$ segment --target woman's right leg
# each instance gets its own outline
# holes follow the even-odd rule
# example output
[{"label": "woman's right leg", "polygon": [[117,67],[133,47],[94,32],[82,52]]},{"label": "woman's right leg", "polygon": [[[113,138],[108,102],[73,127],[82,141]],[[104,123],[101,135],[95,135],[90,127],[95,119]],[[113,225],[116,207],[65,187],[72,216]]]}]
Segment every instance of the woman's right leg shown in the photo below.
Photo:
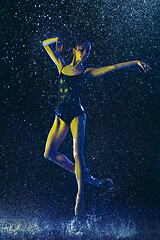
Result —
[{"label": "woman's right leg", "polygon": [[54,123],[49,133],[46,144],[45,149],[44,157],[56,163],[67,170],[75,174],[75,165],[65,156],[64,155],[57,152],[60,145],[64,139],[69,129],[69,126],[59,118],[56,116]]}]

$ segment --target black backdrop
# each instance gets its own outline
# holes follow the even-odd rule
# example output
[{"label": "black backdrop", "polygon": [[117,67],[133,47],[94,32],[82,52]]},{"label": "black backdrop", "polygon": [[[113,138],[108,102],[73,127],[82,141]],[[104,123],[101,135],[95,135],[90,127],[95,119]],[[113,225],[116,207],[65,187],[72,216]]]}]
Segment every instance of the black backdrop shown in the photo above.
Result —
[{"label": "black backdrop", "polygon": [[[76,191],[76,183],[73,176],[56,165],[44,159],[43,154],[47,135],[53,123],[58,75],[56,68],[42,46],[42,41],[47,38],[59,35],[63,38],[65,44],[62,56],[70,63],[72,55],[72,40],[81,37],[87,39],[93,44],[90,56],[86,62],[86,66],[103,66],[125,61],[139,59],[151,65],[152,70],[145,74],[138,66],[107,74],[101,77],[88,80],[84,93],[83,102],[87,114],[85,152],[86,165],[91,169],[91,173],[98,178],[110,177],[115,181],[116,190],[111,197],[113,207],[117,205],[139,209],[157,209],[159,201],[159,166],[160,150],[159,146],[160,140],[159,109],[160,101],[159,94],[160,90],[158,52],[158,1],[109,1],[88,0],[68,1],[24,1],[8,1],[2,1],[1,16],[1,43],[2,47],[1,84],[2,103],[1,108],[2,166],[1,196],[2,211],[11,212],[19,216],[25,212],[30,214],[38,210],[47,214],[52,213],[51,209],[56,207],[58,213],[64,214],[69,212],[73,213]],[[98,211],[102,211],[101,206],[108,201],[108,195],[101,191],[101,199],[97,190],[90,190],[86,197],[86,210],[91,212],[98,208]],[[69,133],[60,150],[72,160],[72,142],[71,135]],[[93,202],[92,192],[95,193]]]}]

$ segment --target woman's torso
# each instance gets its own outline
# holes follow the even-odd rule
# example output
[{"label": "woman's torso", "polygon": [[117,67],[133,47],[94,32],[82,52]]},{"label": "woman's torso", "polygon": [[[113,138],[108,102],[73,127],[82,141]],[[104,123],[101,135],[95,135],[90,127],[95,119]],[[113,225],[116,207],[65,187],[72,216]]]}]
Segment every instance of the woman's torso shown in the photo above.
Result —
[{"label": "woman's torso", "polygon": [[85,79],[83,75],[84,71],[84,70],[79,74],[73,75],[68,75],[64,74],[67,72],[63,72],[63,68],[59,76],[59,86],[58,90],[59,94],[59,104],[65,103],[66,104],[79,104],[80,97],[85,84]]}]

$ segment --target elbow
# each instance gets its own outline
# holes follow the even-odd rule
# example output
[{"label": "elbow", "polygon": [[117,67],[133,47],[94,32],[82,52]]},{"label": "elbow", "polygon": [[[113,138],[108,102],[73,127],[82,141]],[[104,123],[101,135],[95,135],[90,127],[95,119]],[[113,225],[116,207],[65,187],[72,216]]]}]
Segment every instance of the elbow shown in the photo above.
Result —
[{"label": "elbow", "polygon": [[46,46],[45,39],[42,43],[43,46]]},{"label": "elbow", "polygon": [[48,44],[46,40],[43,40],[42,45],[45,46],[43,47],[48,46]]}]

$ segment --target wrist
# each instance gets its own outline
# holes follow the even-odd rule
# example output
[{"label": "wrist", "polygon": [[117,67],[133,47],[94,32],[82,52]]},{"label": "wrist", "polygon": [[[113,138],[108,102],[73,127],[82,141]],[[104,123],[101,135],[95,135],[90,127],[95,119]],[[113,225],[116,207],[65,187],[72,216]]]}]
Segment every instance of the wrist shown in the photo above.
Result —
[{"label": "wrist", "polygon": [[137,65],[141,66],[141,63],[138,59],[136,63],[138,64]]}]

